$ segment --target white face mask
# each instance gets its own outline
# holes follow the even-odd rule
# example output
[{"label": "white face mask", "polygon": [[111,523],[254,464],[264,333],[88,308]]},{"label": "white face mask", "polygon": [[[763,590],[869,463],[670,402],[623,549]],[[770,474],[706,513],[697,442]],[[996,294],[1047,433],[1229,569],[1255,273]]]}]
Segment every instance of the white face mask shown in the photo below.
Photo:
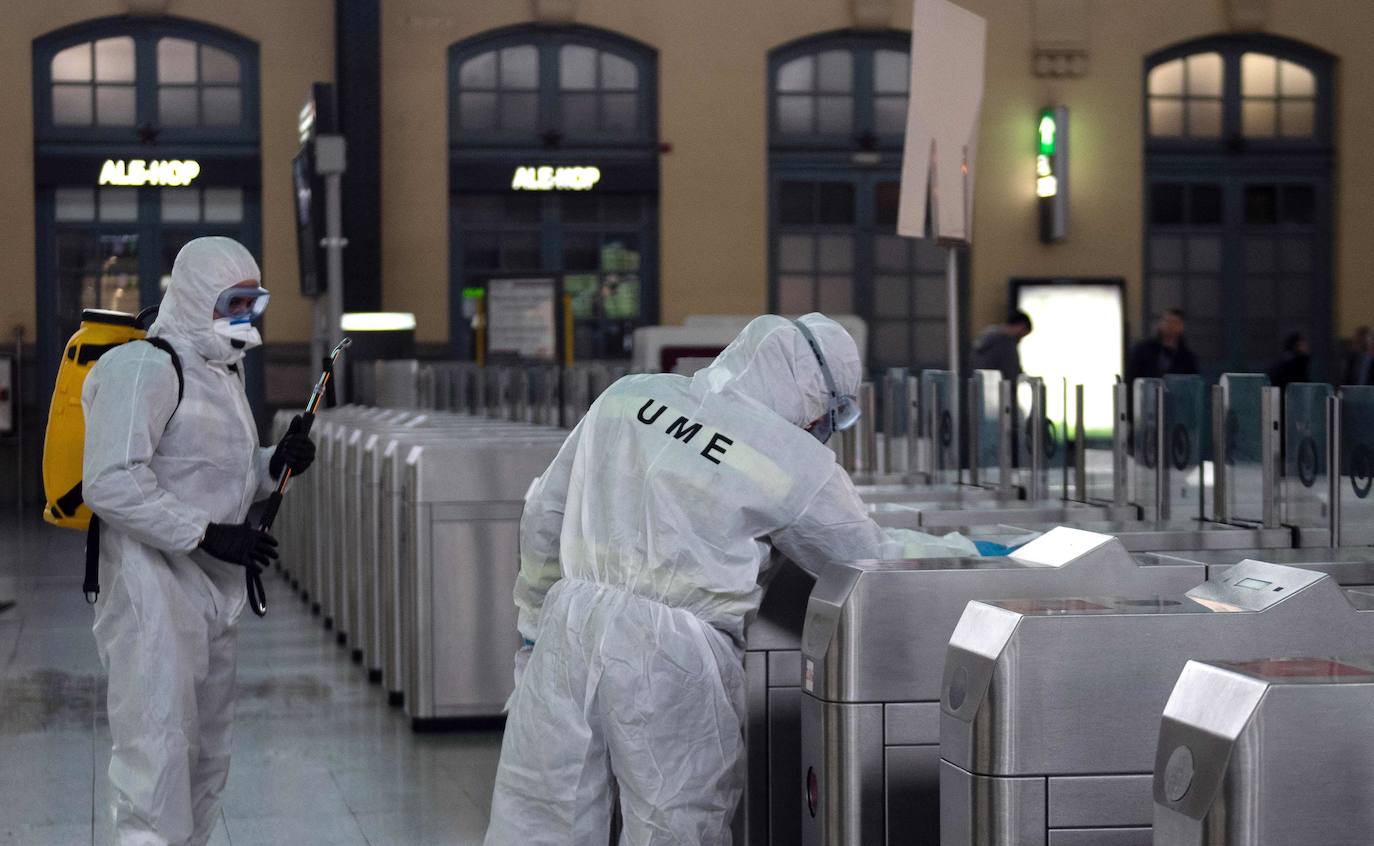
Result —
[{"label": "white face mask", "polygon": [[244,351],[261,345],[262,339],[256,327],[251,322],[237,321],[231,318],[218,318],[213,321],[213,328],[216,335],[226,340],[235,350]]}]

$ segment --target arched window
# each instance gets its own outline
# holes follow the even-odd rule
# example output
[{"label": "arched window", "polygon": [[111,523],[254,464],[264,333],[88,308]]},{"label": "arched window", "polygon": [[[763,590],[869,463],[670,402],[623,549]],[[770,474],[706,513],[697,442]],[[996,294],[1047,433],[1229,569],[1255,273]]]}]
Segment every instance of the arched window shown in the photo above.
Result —
[{"label": "arched window", "polygon": [[143,22],[84,24],[47,37],[35,43],[35,73],[39,95],[35,100],[36,135],[39,140],[100,139],[162,142],[203,139],[256,141],[258,126],[256,45],[223,31],[191,22],[160,19]]},{"label": "arched window", "polygon": [[785,147],[856,149],[899,149],[904,135],[909,81],[909,36],[897,35],[825,36],[780,49],[772,59],[771,144],[774,148]]},{"label": "arched window", "polygon": [[[83,308],[104,308],[132,312],[158,302],[177,252],[188,240],[203,235],[229,235],[257,251],[261,236],[257,44],[230,32],[185,19],[115,17],[84,22],[36,39],[33,46],[35,159],[38,239],[40,342],[47,361],[56,363],[63,342],[76,328]],[[250,362],[249,373],[256,380],[256,362]]]},{"label": "arched window", "polygon": [[1331,285],[1332,57],[1306,45],[1270,36],[1228,36],[1189,42],[1159,52],[1147,58],[1144,77],[1146,171],[1145,326],[1164,308],[1182,308],[1187,315],[1188,335],[1206,372],[1260,370],[1279,357],[1283,336],[1295,331],[1304,333],[1313,347],[1313,362],[1325,360],[1331,329]]},{"label": "arched window", "polygon": [[895,33],[837,33],[818,36],[778,48],[770,56],[770,309],[788,315],[816,310],[860,315],[869,323],[868,365],[876,368],[941,366],[948,352],[944,253],[930,241],[909,239],[896,235],[901,160],[910,76],[909,34]]},{"label": "arched window", "polygon": [[455,143],[470,145],[494,144],[548,147],[644,144],[656,136],[654,55],[651,51],[627,39],[581,27],[554,30],[521,28],[472,39],[451,49],[451,137]]},{"label": "arched window", "polygon": [[569,296],[574,320],[574,351],[578,358],[627,356],[634,327],[658,321],[657,255],[658,155],[656,104],[656,56],[652,48],[618,35],[585,27],[520,26],[481,35],[450,47],[451,302],[451,336],[458,355],[476,355],[473,294],[495,279],[513,276],[551,278],[558,292]]},{"label": "arched window", "polygon": [[1145,88],[1147,136],[1155,147],[1179,141],[1205,146],[1239,141],[1255,143],[1278,140],[1289,142],[1289,146],[1328,144],[1330,137],[1330,57],[1304,45],[1268,37],[1241,36],[1190,43],[1156,53],[1147,63]]}]

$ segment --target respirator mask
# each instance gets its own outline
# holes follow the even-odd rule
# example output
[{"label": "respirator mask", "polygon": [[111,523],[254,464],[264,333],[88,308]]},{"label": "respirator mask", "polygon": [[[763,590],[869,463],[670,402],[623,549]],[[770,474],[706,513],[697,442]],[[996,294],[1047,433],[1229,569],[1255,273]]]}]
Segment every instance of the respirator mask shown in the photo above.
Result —
[{"label": "respirator mask", "polygon": [[236,349],[244,349],[260,345],[261,338],[254,324],[266,310],[270,297],[269,291],[261,287],[252,288],[235,286],[228,288],[221,293],[216,301],[213,328],[217,335],[227,340]]}]

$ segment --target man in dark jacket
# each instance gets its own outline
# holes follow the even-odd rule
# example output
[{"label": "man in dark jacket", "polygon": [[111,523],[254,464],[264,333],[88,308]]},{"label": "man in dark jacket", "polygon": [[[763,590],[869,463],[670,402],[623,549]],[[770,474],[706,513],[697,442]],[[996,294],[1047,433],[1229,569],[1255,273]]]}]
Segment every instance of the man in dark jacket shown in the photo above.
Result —
[{"label": "man in dark jacket", "polygon": [[1306,339],[1301,333],[1295,332],[1288,335],[1284,341],[1284,354],[1282,358],[1267,369],[1266,373],[1272,385],[1282,389],[1293,383],[1302,383],[1310,381],[1310,349]]},{"label": "man in dark jacket", "polygon": [[1185,321],[1184,313],[1178,309],[1166,309],[1159,318],[1156,337],[1139,342],[1131,349],[1126,365],[1125,379],[1128,384],[1139,378],[1157,378],[1172,374],[1197,374],[1199,370],[1197,360],[1184,339]]},{"label": "man in dark jacket", "polygon": [[1005,381],[1014,381],[1022,372],[1018,347],[1021,340],[1032,332],[1032,322],[1028,315],[1020,311],[1013,311],[1004,323],[986,327],[975,340],[971,358],[971,365],[974,370],[997,370]]}]

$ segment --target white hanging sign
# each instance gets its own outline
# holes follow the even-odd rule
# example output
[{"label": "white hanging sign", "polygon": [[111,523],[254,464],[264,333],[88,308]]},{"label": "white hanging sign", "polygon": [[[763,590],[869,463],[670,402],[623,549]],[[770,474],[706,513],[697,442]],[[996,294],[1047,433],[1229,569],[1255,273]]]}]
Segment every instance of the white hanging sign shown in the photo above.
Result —
[{"label": "white hanging sign", "polygon": [[910,237],[934,237],[943,241],[971,241],[971,231],[975,156],[984,79],[986,20],[946,0],[915,0],[912,31],[910,95],[901,180],[898,233]]}]

